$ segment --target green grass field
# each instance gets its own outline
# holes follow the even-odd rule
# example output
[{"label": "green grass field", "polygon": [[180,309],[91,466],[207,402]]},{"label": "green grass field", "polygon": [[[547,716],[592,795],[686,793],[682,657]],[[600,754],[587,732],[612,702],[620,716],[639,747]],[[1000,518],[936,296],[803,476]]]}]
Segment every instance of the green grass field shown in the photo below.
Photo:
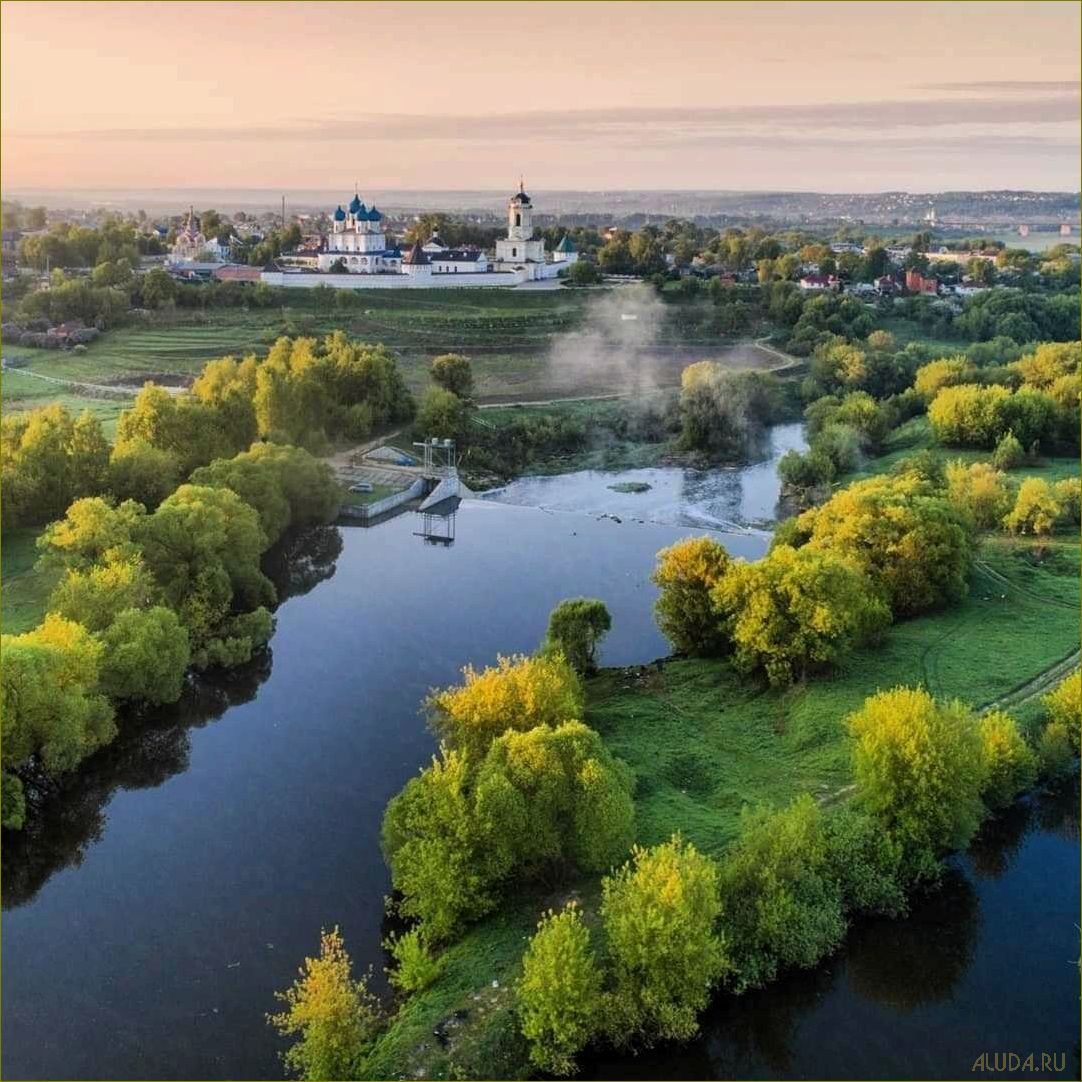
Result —
[{"label": "green grass field", "polygon": [[[742,809],[758,805],[781,806],[803,792],[827,801],[851,783],[845,719],[870,694],[899,684],[922,685],[939,697],[959,698],[979,708],[991,703],[1079,649],[1079,552],[1074,538],[1054,538],[1039,560],[1031,542],[992,536],[983,543],[968,598],[959,606],[892,626],[881,643],[855,652],[836,672],[788,690],[773,690],[738,677],[725,661],[669,660],[658,673],[653,667],[607,670],[589,682],[586,720],[634,770],[638,840],[645,845],[667,840],[677,829],[704,851],[720,855],[737,835]],[[376,1070],[408,1077],[527,1077],[530,1069],[510,1011],[523,948],[543,909],[577,896],[589,914],[596,899],[597,882],[579,882],[558,891],[529,891],[477,926],[445,953],[443,973],[432,987],[411,1000],[378,1045]],[[442,1048],[431,1040],[432,1029],[460,1009],[469,1013],[448,1031],[449,1047]],[[1039,695],[1011,709],[1023,723],[1032,723],[1041,713]]]},{"label": "green grass field", "polygon": [[4,634],[17,634],[31,629],[39,623],[44,615],[47,601],[57,577],[54,573],[39,573],[34,566],[38,554],[35,543],[42,529],[36,528],[6,529],[0,537],[0,577],[2,581],[0,592],[0,622]]}]

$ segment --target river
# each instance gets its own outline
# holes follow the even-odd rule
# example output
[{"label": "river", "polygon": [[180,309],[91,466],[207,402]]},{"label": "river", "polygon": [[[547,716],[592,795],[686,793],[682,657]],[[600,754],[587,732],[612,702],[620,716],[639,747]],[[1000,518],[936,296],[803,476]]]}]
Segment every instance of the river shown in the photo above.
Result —
[{"label": "river", "polygon": [[[671,470],[646,494],[616,494],[607,487],[632,475],[569,479],[566,486],[601,485],[592,509],[515,506],[513,491],[461,504],[451,545],[428,543],[421,516],[409,513],[372,529],[325,528],[298,539],[273,568],[283,600],[270,653],[252,666],[193,686],[179,705],[128,720],[119,741],[91,760],[3,850],[2,1067],[5,1078],[281,1078],[280,1044],[263,1019],[305,955],[316,951],[319,927],[338,924],[357,964],[381,966],[383,898],[390,886],[377,839],[384,804],[435,750],[417,707],[429,687],[454,681],[461,666],[536,647],[555,602],[581,593],[603,598],[614,616],[601,661],[606,664],[642,663],[668,650],[651,617],[655,551],[712,523],[744,525],[768,518],[777,493],[772,469],[762,464],[710,479]],[[592,1064],[593,1072],[677,1077],[729,1072],[775,1076],[853,1073],[884,1077],[946,1025],[963,1022],[981,1035],[998,987],[1015,990],[1000,1045],[1041,1040],[1059,1050],[1065,1016],[1076,1017],[1077,834],[1036,817],[1000,878],[975,881],[964,861],[959,872],[966,919],[925,943],[920,916],[854,936],[841,961],[711,1014],[701,1043],[627,1062]],[[952,958],[965,945],[946,992],[914,1007],[907,936],[920,942],[922,963],[940,988],[938,947]],[[721,536],[733,553],[756,559],[769,540],[763,531],[742,529]],[[861,1031],[862,1059],[837,1034],[821,1039],[851,1015],[842,1032]],[[776,430],[768,462],[790,436]],[[823,1003],[838,995],[832,1014],[818,1022]]]}]

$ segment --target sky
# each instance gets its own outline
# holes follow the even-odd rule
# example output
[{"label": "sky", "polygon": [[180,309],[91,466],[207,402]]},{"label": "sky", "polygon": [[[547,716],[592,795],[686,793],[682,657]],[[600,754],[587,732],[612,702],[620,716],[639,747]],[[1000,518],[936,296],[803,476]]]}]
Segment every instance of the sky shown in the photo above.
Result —
[{"label": "sky", "polygon": [[675,189],[854,191],[1018,188],[1076,190],[1080,187],[1080,5],[1074,0],[1003,2],[654,2],[527,0],[488,2],[52,2],[5,0],[0,5],[0,182],[4,189],[313,188],[505,190],[523,174],[534,189]]}]

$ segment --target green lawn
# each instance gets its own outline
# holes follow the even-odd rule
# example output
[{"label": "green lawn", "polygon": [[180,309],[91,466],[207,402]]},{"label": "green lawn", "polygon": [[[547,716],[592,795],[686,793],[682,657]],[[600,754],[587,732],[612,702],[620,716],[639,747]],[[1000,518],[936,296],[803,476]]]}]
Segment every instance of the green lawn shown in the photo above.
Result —
[{"label": "green lawn", "polygon": [[17,634],[29,630],[38,624],[44,615],[47,601],[57,578],[56,573],[40,573],[33,568],[38,555],[35,543],[41,528],[6,529],[0,536],[0,621],[4,634]]},{"label": "green lawn", "polygon": [[401,489],[388,485],[374,484],[371,492],[351,492],[347,491],[343,494],[342,503],[347,506],[364,506],[382,499]]},{"label": "green lawn", "polygon": [[[991,536],[982,546],[980,559],[1011,583],[1007,586],[977,567],[967,600],[957,607],[892,626],[881,644],[855,652],[837,672],[783,692],[741,679],[723,661],[671,660],[658,672],[652,667],[606,670],[588,684],[586,720],[634,770],[638,840],[645,845],[661,842],[678,829],[704,851],[720,854],[737,834],[742,809],[759,804],[783,805],[802,792],[828,799],[851,782],[845,719],[869,694],[900,684],[922,684],[939,697],[957,697],[980,708],[1020,685],[1078,649],[1079,553],[1074,538],[1053,539],[1039,560],[1031,543]],[[590,916],[596,899],[597,881],[584,881],[556,890],[523,893],[449,949],[438,982],[409,1002],[378,1046],[374,1076],[425,1077],[528,1077],[523,1043],[515,1034],[509,989],[519,973],[521,952],[542,910],[577,895]],[[469,1015],[449,1029],[447,1049],[432,1040],[432,1028],[464,1009]],[[1040,715],[1038,699],[1014,711],[1026,723]]]}]

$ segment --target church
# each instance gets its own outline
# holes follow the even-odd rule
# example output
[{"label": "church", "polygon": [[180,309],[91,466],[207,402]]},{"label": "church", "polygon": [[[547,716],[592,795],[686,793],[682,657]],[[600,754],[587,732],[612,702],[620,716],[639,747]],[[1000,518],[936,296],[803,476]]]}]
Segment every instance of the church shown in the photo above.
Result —
[{"label": "church", "polygon": [[436,233],[423,244],[417,243],[406,253],[388,241],[382,222],[383,216],[374,205],[367,208],[356,191],[345,209],[339,204],[331,217],[331,232],[322,238],[314,262],[316,267],[289,266],[289,256],[279,266],[268,266],[261,277],[270,284],[305,287],[327,284],[339,288],[438,288],[456,285],[483,286],[511,286],[534,280],[554,278],[577,260],[577,251],[566,235],[550,258],[543,239],[534,235],[532,202],[520,180],[519,190],[510,197],[507,210],[507,236],[497,240],[493,260],[481,249],[470,247],[449,248]]}]

